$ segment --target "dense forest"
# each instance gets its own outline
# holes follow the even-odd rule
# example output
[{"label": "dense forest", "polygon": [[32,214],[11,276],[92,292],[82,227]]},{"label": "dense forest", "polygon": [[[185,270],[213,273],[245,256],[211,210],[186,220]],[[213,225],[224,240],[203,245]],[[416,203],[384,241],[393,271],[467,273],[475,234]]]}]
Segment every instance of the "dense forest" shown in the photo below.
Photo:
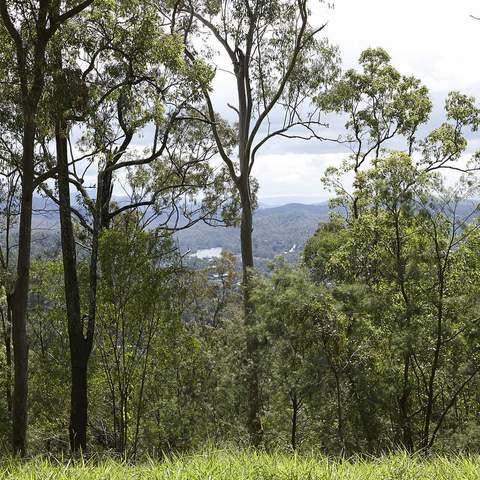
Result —
[{"label": "dense forest", "polygon": [[[306,452],[319,451],[329,455],[377,454],[394,450],[433,452],[480,451],[480,291],[479,156],[468,153],[480,123],[480,110],[473,97],[454,90],[445,99],[441,116],[422,80],[400,72],[381,46],[362,52],[355,69],[343,68],[339,49],[328,40],[328,24],[321,14],[333,6],[299,0],[0,0],[0,334],[0,448],[21,456],[85,452],[118,455],[130,460],[196,450],[209,445]],[[254,163],[264,146],[279,139],[310,143],[310,149],[330,142],[345,153],[342,163],[327,168],[319,184],[331,192],[330,211],[322,216],[312,209],[304,227],[279,214],[269,223],[261,223]],[[225,250],[211,262],[191,263],[180,242],[206,231],[205,226],[238,239],[233,252]],[[301,252],[285,251],[282,235],[295,240],[304,231],[310,235]],[[222,71],[230,81],[221,86],[237,99],[224,104],[214,85]],[[35,218],[42,214],[60,219],[46,237]]]}]

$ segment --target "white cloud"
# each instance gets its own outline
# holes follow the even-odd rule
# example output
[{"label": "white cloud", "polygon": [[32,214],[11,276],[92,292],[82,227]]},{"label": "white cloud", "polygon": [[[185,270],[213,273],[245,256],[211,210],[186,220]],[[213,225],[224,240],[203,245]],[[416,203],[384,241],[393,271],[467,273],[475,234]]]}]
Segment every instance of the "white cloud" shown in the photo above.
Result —
[{"label": "white cloud", "polygon": [[[469,15],[480,15],[480,4],[475,0],[464,0],[455,2],[450,0],[404,0],[400,1],[384,0],[336,0],[334,9],[327,13],[329,22],[325,32],[331,41],[339,45],[345,62],[349,66],[354,66],[362,50],[368,47],[382,46],[391,54],[393,62],[401,71],[419,76],[432,91],[447,91],[453,89],[464,89],[480,91],[478,80],[480,76],[480,61],[478,61],[478,42],[480,38],[480,22],[473,19]],[[316,18],[324,16],[325,11],[315,13]]]},{"label": "white cloud", "polygon": [[[480,15],[480,3],[475,0],[465,0],[454,2],[450,0],[336,0],[334,9],[317,8],[314,14],[314,23],[328,22],[325,34],[331,42],[339,46],[345,68],[356,67],[360,52],[369,47],[384,47],[390,54],[394,65],[401,73],[414,75],[420,78],[433,94],[435,115],[440,115],[444,99],[448,91],[457,90],[480,97],[480,60],[478,56],[478,45],[480,38],[480,21],[473,20],[470,15]],[[326,195],[320,181],[326,166],[334,164],[338,165],[347,154],[331,153],[332,145],[327,143],[309,142],[280,142],[266,148],[265,154],[259,157],[254,172],[260,183],[260,198],[273,196]],[[451,173],[446,183],[451,184],[459,176]],[[443,117],[432,119],[435,127],[438,120],[443,121]],[[468,150],[473,151],[475,140]]]},{"label": "white cloud", "polygon": [[264,200],[273,197],[308,197],[319,199],[327,197],[329,193],[323,189],[321,179],[326,167],[333,165],[339,165],[346,155],[339,153],[323,153],[313,154],[307,153],[283,154],[279,153],[260,156],[257,160],[253,173],[260,183],[259,197]]}]

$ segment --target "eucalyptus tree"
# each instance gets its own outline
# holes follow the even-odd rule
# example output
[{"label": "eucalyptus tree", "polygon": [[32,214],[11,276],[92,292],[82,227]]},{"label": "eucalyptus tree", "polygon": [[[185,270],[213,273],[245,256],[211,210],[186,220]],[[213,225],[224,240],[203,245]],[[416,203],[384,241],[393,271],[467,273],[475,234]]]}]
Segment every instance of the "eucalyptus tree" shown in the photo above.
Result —
[{"label": "eucalyptus tree", "polygon": [[316,100],[323,110],[346,114],[345,133],[338,138],[338,142],[346,146],[352,153],[341,167],[332,168],[326,173],[332,187],[341,187],[335,180],[341,172],[354,171],[354,191],[350,196],[353,200],[353,215],[357,218],[359,214],[355,192],[355,188],[361,183],[360,169],[368,166],[369,162],[375,163],[381,155],[382,149],[393,145],[397,148],[405,148],[412,154],[420,127],[427,122],[433,106],[428,95],[428,90],[416,77],[403,75],[390,64],[390,57],[386,51],[380,48],[370,48],[361,53],[359,60],[361,71],[351,69],[345,72],[340,80],[328,92],[319,94]]},{"label": "eucalyptus tree", "polygon": [[[339,168],[328,168],[324,181],[337,195],[334,204],[345,207],[347,222],[354,229],[367,221],[381,223],[384,212],[381,195],[367,188],[368,182],[380,161],[392,150],[403,150],[402,154],[390,157],[392,162],[392,173],[397,160],[399,176],[406,157],[411,164],[409,181],[404,171],[403,177],[405,192],[420,185],[423,177],[436,171],[451,169],[466,172],[477,169],[476,165],[466,165],[460,160],[467,147],[466,133],[478,129],[479,111],[473,98],[456,92],[449,93],[445,103],[445,122],[424,135],[431,108],[428,91],[416,78],[403,76],[391,66],[388,54],[383,49],[369,49],[362,53],[360,60],[362,72],[351,70],[345,73],[341,81],[326,94],[319,95],[317,99],[322,108],[347,114],[346,128],[347,132],[339,141],[350,147],[352,153]],[[403,382],[396,400],[403,438],[402,442],[406,448],[413,449],[414,444],[411,377],[414,373],[415,352],[409,347],[409,338],[407,334],[403,350]],[[407,333],[413,312],[404,283],[406,273],[401,244],[403,239],[399,237],[392,253],[398,259],[397,280],[405,306],[403,324]],[[353,278],[356,282],[369,284],[376,281],[376,275],[386,259],[378,259],[376,268],[364,269],[362,251],[359,246],[358,254],[351,255],[350,271],[357,272]],[[353,173],[354,180],[352,189],[344,185],[342,177],[347,172]],[[374,251],[381,239],[381,235],[378,231],[376,236],[371,237],[370,249]]]},{"label": "eucalyptus tree", "polygon": [[[208,161],[215,153],[206,125],[188,118],[189,105],[194,102],[197,85],[206,81],[201,71],[185,64],[182,57],[182,39],[164,28],[162,19],[150,6],[132,2],[98,2],[90,15],[84,15],[52,47],[52,87],[50,95],[54,108],[50,111],[52,131],[56,146],[56,164],[53,155],[49,155],[51,168],[48,173],[57,180],[58,196],[47,181],[41,184],[42,191],[59,205],[72,379],[71,397],[70,444],[73,451],[86,448],[87,410],[87,367],[93,343],[97,303],[98,255],[99,240],[103,230],[109,229],[114,218],[136,208],[141,214],[135,216],[142,229],[153,223],[164,231],[171,232],[208,218],[218,224],[220,214],[225,218],[234,215],[235,203],[228,194],[227,177],[222,169],[213,169]],[[77,270],[76,237],[72,216],[77,219],[87,243],[90,263],[90,275],[87,313],[83,313]],[[119,181],[128,199],[119,203],[112,200],[114,188]],[[70,197],[70,184],[76,188],[79,202],[73,206]],[[76,46],[77,56],[63,51],[66,44]],[[85,184],[85,177],[94,174],[97,178],[96,184]],[[142,149],[135,146],[138,140],[148,144]]]},{"label": "eucalyptus tree", "polygon": [[[74,173],[76,169],[75,160],[69,157],[69,141],[72,127],[89,118],[90,109],[99,107],[93,103],[99,99],[92,95],[93,88],[89,73],[104,62],[103,54],[109,55],[116,48],[118,52],[117,68],[123,73],[127,70],[125,59],[139,46],[127,17],[124,27],[114,34],[114,26],[118,26],[119,18],[126,13],[125,8],[132,7],[131,16],[139,14],[129,2],[122,2],[114,7],[103,2],[98,2],[98,10],[93,15],[86,17],[52,47],[53,67],[53,75],[52,103],[55,107],[51,113],[56,147],[56,165],[54,173],[58,187],[58,200],[50,194],[48,187],[43,184],[43,189],[58,203],[60,212],[61,234],[70,353],[71,371],[71,388],[69,436],[71,451],[85,450],[87,445],[88,391],[88,362],[92,350],[95,324],[98,240],[99,228],[94,236],[91,259],[90,295],[88,314],[82,314],[80,287],[77,271],[76,246],[72,210],[77,211],[71,204],[69,163],[72,159]],[[109,85],[108,93],[114,94],[123,87],[130,85],[138,80],[140,70],[134,70],[130,63],[130,78],[115,78]],[[92,59],[83,72],[77,65],[82,63],[83,57],[66,56],[63,50],[67,39],[86,55],[90,54],[93,48]],[[140,31],[145,25],[145,17],[139,16],[137,25]],[[106,201],[101,192],[97,199],[97,203]],[[102,35],[91,35],[94,29],[102,30]],[[128,41],[130,49],[118,45]],[[86,37],[82,36],[81,31],[90,33]],[[89,198],[89,205],[94,205],[95,201]],[[123,112],[120,107],[119,114],[121,118]],[[99,224],[94,221],[94,228]]]},{"label": "eucalyptus tree", "polygon": [[15,251],[14,232],[18,222],[19,208],[19,185],[21,181],[19,170],[19,161],[21,157],[21,128],[19,116],[12,107],[12,96],[14,89],[9,87],[11,79],[10,57],[1,57],[0,72],[0,82],[3,94],[0,101],[0,200],[1,204],[0,217],[0,257],[2,300],[2,304],[0,312],[2,321],[2,332],[4,341],[6,365],[5,371],[6,399],[8,414],[12,414],[12,367],[13,363],[11,331],[12,327],[13,287],[15,279],[14,275]]},{"label": "eucalyptus tree", "polygon": [[[215,108],[215,97],[209,88],[202,88],[203,107],[196,110],[196,118],[210,125],[218,149],[219,157],[226,167],[240,198],[242,212],[240,229],[243,276],[244,316],[247,327],[247,353],[249,366],[248,383],[248,415],[247,424],[253,445],[259,445],[262,439],[260,386],[257,365],[259,361],[258,340],[254,332],[254,311],[250,296],[250,278],[255,264],[252,237],[252,221],[257,185],[251,176],[256,156],[262,147],[273,137],[319,138],[318,128],[320,124],[319,110],[309,102],[315,93],[326,87],[337,73],[336,50],[323,41],[316,40],[316,35],[324,29],[325,25],[312,26],[308,0],[280,0],[276,1],[254,0],[242,2],[176,1],[168,13],[176,31],[184,31],[187,39],[185,55],[192,65],[210,62],[216,48],[221,51],[232,79],[231,87],[236,98],[234,104],[227,103],[224,110],[231,109],[236,119],[230,124],[234,127],[236,148],[229,152],[222,134],[224,122]],[[202,48],[202,44],[212,48]]]},{"label": "eucalyptus tree", "polygon": [[65,5],[53,0],[40,0],[27,4],[2,0],[0,4],[1,28],[8,33],[9,43],[4,50],[13,49],[14,77],[17,99],[21,109],[22,135],[22,148],[21,169],[22,179],[21,210],[19,224],[18,256],[12,316],[12,331],[14,355],[13,432],[12,446],[15,453],[25,454],[26,448],[27,414],[27,403],[28,347],[26,325],[30,264],[32,209],[32,200],[35,187],[35,154],[36,136],[40,121],[38,114],[45,88],[48,59],[48,47],[55,35],[71,19],[90,6],[94,0],[85,0],[77,2],[69,2]]},{"label": "eucalyptus tree", "polygon": [[[351,69],[345,72],[337,83],[326,92],[321,92],[316,98],[318,105],[325,111],[341,113],[346,116],[345,133],[336,140],[352,152],[341,166],[327,169],[324,180],[328,188],[336,192],[339,197],[353,202],[352,214],[355,219],[361,214],[355,192],[362,190],[362,169],[374,165],[386,150],[404,150],[408,155],[421,157],[424,170],[451,169],[461,171],[471,171],[475,166],[468,167],[457,162],[467,148],[466,132],[478,129],[479,111],[475,104],[475,99],[458,92],[450,92],[445,102],[445,120],[441,125],[425,133],[432,108],[432,104],[427,87],[417,78],[403,75],[392,65],[390,57],[386,51],[381,48],[370,48],[361,53],[359,60],[361,71]],[[354,173],[353,192],[344,187],[340,179],[348,172]]]}]

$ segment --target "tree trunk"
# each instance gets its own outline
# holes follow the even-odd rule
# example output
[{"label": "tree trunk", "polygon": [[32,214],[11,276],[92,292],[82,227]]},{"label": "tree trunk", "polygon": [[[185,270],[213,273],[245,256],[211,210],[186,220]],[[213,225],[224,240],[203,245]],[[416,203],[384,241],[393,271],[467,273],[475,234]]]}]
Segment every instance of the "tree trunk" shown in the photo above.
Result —
[{"label": "tree trunk", "polygon": [[7,303],[5,311],[2,310],[2,318],[6,365],[5,380],[5,390],[7,409],[8,412],[11,416],[12,410],[12,354],[11,337],[12,333],[11,312],[11,297],[10,293],[7,293]]},{"label": "tree trunk", "polygon": [[430,427],[432,420],[433,411],[435,400],[435,380],[439,362],[443,341],[443,307],[444,285],[444,279],[442,266],[439,264],[438,269],[439,295],[437,309],[437,327],[435,347],[429,379],[427,393],[427,402],[425,410],[424,425],[422,436],[421,447],[425,452],[430,446]]},{"label": "tree trunk", "polygon": [[399,399],[400,426],[402,430],[402,446],[409,452],[414,452],[414,444],[410,418],[409,413],[409,399],[410,395],[409,378],[410,356],[408,353],[405,357],[403,386],[402,393]]},{"label": "tree trunk", "polygon": [[344,424],[343,415],[342,400],[340,380],[337,370],[333,367],[334,379],[335,377],[336,397],[337,409],[338,427],[338,431],[337,431],[342,453],[345,453],[345,447],[346,447],[345,443]]},{"label": "tree trunk", "polygon": [[247,380],[248,396],[248,415],[247,426],[249,433],[252,446],[257,447],[261,444],[263,436],[261,421],[261,402],[259,386],[259,343],[257,335],[254,329],[255,324],[254,313],[254,306],[251,300],[251,279],[254,266],[252,233],[253,229],[253,214],[248,182],[246,180],[240,192],[242,206],[241,229],[241,245],[243,276],[243,286],[244,294],[243,296],[244,318],[246,329],[247,356],[248,366]]},{"label": "tree trunk", "polygon": [[301,404],[298,398],[296,391],[293,391],[290,396],[292,404],[291,432],[291,446],[293,451],[295,451],[297,447],[297,430],[298,416]]},{"label": "tree trunk", "polygon": [[87,362],[86,357],[83,358],[79,355],[76,363],[72,362],[71,371],[71,405],[70,412],[69,435],[70,447],[72,452],[85,451],[87,444],[88,401],[87,390],[88,385],[87,380]]},{"label": "tree trunk", "polygon": [[80,294],[77,273],[76,250],[71,214],[68,162],[66,130],[66,124],[59,118],[56,123],[56,142],[58,177],[58,184],[60,211],[61,235],[65,292],[70,350],[71,370],[71,395],[69,431],[70,447],[73,452],[86,449],[87,433],[88,398],[87,393],[87,369],[90,350],[89,339],[85,337],[83,321],[81,313]]},{"label": "tree trunk", "polygon": [[22,176],[22,187],[18,245],[17,274],[13,296],[12,313],[12,333],[14,364],[14,376],[12,432],[12,446],[14,454],[24,456],[26,451],[28,393],[28,346],[26,322],[30,273],[31,238],[33,188],[34,172],[33,168],[34,164],[35,123],[33,114],[25,113],[23,137]]}]

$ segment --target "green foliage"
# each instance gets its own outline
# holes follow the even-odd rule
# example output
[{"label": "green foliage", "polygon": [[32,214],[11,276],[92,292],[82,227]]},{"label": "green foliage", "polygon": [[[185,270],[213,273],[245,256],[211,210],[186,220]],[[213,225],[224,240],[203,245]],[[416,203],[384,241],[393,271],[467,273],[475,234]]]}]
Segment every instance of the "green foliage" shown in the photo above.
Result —
[{"label": "green foliage", "polygon": [[[248,442],[247,421],[258,405],[264,446],[268,450],[320,451],[329,455],[376,454],[392,449],[479,451],[480,433],[478,425],[480,268],[479,178],[466,172],[454,188],[445,187],[440,170],[446,167],[463,170],[460,160],[468,149],[467,135],[480,127],[480,111],[472,97],[452,91],[445,102],[443,123],[421,137],[433,107],[427,88],[416,78],[398,72],[385,49],[369,48],[359,56],[359,69],[340,72],[338,51],[325,39],[317,39],[306,4],[289,0],[161,2],[134,0],[98,0],[55,33],[38,56],[40,16],[37,3],[11,2],[7,5],[24,46],[25,65],[16,65],[15,48],[3,22],[0,27],[0,135],[1,325],[4,347],[0,355],[0,440],[5,443],[10,428],[12,379],[11,339],[14,274],[11,267],[11,227],[15,223],[24,118],[19,114],[18,104],[35,119],[34,177],[47,172],[56,180],[56,157],[48,150],[58,133],[70,140],[71,131],[79,132],[77,144],[70,145],[68,174],[77,191],[75,210],[82,322],[86,323],[89,300],[96,299],[96,337],[88,372],[90,446],[94,452],[117,452],[128,460],[204,448],[207,443],[242,446]],[[307,242],[298,266],[276,258],[265,275],[246,267],[242,283],[237,274],[238,243],[199,271],[187,269],[171,232],[204,222],[237,226],[241,206],[248,224],[259,186],[251,176],[257,149],[276,135],[302,137],[289,129],[304,129],[308,138],[316,137],[322,113],[344,114],[346,133],[337,139],[353,152],[341,165],[327,169],[324,182],[336,194],[331,215]],[[171,478],[387,478],[478,477],[477,459],[427,460],[401,454],[372,461],[351,461],[258,452],[208,451],[205,455],[165,458],[164,464],[133,467],[110,462],[65,466],[34,460],[23,465],[12,461],[0,465],[0,478],[68,478],[89,475],[93,478]],[[63,266],[55,243],[32,264],[28,311],[30,443],[34,452],[65,452],[67,440],[70,371]],[[255,219],[254,256],[263,263],[280,253],[292,259],[324,211],[311,207],[299,223],[297,210],[286,208],[269,215],[259,210]],[[213,39],[224,49],[236,78],[238,122],[229,122],[216,114],[210,97],[216,73]],[[49,2],[48,25],[55,21],[54,8],[69,8],[79,2]],[[90,272],[89,257],[99,240],[98,271]],[[113,200],[117,185],[124,186],[129,198]],[[55,197],[54,181],[41,185],[46,195]],[[97,177],[96,193],[90,194],[87,177]],[[208,247],[226,246],[220,233]],[[342,184],[344,174],[353,176],[353,189]],[[282,125],[274,127],[274,117],[282,112]],[[189,233],[201,242],[200,226]]]},{"label": "green foliage", "polygon": [[357,135],[365,136],[365,148],[371,148],[371,143],[384,141],[396,133],[407,136],[412,136],[418,127],[427,121],[432,107],[427,88],[421,85],[420,81],[412,77],[402,76],[390,63],[390,57],[384,49],[366,49],[361,55],[359,61],[363,71],[348,70],[340,81],[325,93],[318,96],[317,100],[322,110],[327,111],[346,112],[349,116],[346,126],[349,133],[347,140],[354,141]]},{"label": "green foliage", "polygon": [[67,440],[67,432],[64,428],[68,421],[68,404],[63,400],[69,396],[69,383],[68,354],[68,337],[65,316],[63,278],[63,262],[43,260],[34,262],[32,266],[31,305],[29,321],[30,363],[31,368],[30,383],[30,410],[32,418],[30,437],[32,448],[36,450],[55,451],[64,448]]},{"label": "green foliage", "polygon": [[[316,282],[328,288],[350,320],[348,339],[351,351],[362,353],[350,358],[351,364],[344,370],[350,391],[358,398],[357,405],[351,404],[350,421],[354,421],[357,440],[360,424],[369,448],[383,435],[382,430],[387,428],[386,415],[396,424],[398,438],[389,440],[412,448],[432,445],[439,431],[453,420],[451,409],[455,404],[457,419],[460,414],[460,392],[467,392],[478,371],[477,346],[470,333],[476,330],[478,304],[478,284],[464,283],[474,273],[464,269],[467,265],[464,255],[476,248],[479,222],[466,223],[476,211],[475,204],[465,212],[460,209],[461,191],[475,196],[476,179],[465,176],[455,191],[446,190],[436,172],[428,172],[404,153],[392,152],[359,175],[355,199],[345,203],[350,214],[355,206],[357,214],[343,220],[334,217],[330,223],[321,227],[306,246],[304,260]],[[461,422],[469,423],[468,414]]]}]

